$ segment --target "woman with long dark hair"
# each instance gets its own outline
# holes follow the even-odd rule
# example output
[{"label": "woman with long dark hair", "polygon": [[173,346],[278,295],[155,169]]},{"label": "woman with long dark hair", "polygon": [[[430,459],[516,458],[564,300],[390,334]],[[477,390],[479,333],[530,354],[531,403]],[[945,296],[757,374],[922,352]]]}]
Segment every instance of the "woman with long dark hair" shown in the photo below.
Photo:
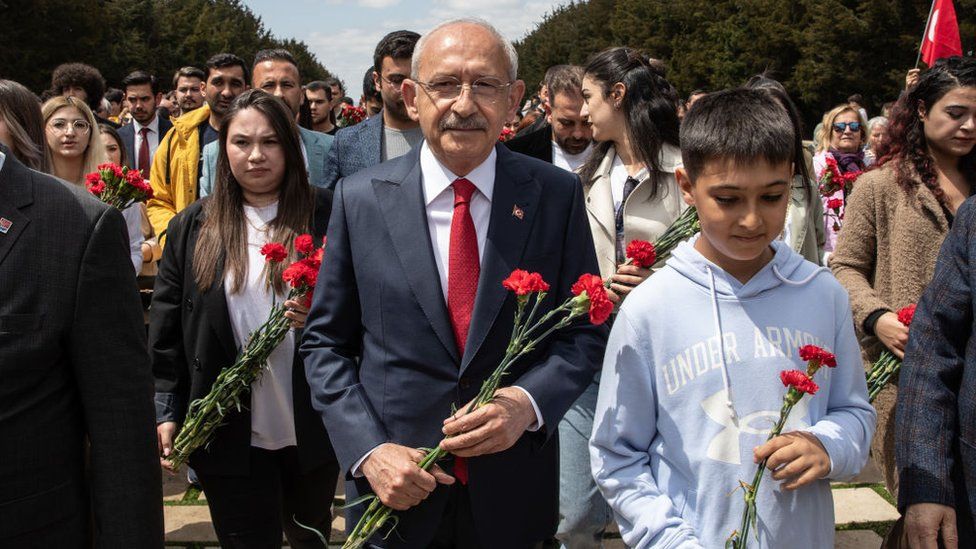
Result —
[{"label": "woman with long dark hair", "polygon": [[[663,233],[685,208],[673,173],[682,161],[678,144],[677,92],[664,77],[662,66],[635,49],[620,47],[605,50],[592,56],[585,65],[582,86],[584,104],[581,113],[591,124],[596,145],[590,157],[579,169],[586,199],[586,208],[602,277],[613,279],[608,295],[617,304],[638,284],[650,275],[651,270],[622,265],[626,246],[633,239],[652,241]],[[610,520],[610,511],[590,475],[588,445],[599,382],[594,381],[567,413],[560,425],[560,522],[556,536],[565,547],[599,547],[602,534]]]},{"label": "woman with long dark hair", "polygon": [[0,79],[0,142],[7,146],[10,150],[23,164],[32,169],[46,173],[49,169],[44,119],[41,113],[40,103],[37,97],[25,87],[15,81]]},{"label": "woman with long dark hair", "polygon": [[[150,350],[156,381],[157,418],[162,465],[169,466],[168,457],[189,403],[208,394],[220,369],[231,365],[250,334],[265,321],[274,302],[282,302],[287,291],[281,276],[286,263],[267,264],[259,251],[267,243],[284,243],[292,254],[294,236],[310,232],[321,243],[331,210],[331,191],[310,188],[294,117],[282,101],[259,89],[241,93],[222,120],[219,136],[220,145],[214,192],[177,215],[169,225],[167,243],[159,268],[150,315]],[[205,491],[219,541],[223,547],[279,547],[283,530],[292,547],[323,547],[315,535],[297,526],[296,521],[326,533],[331,529],[330,505],[338,476],[338,464],[321,420],[311,407],[310,392],[296,345],[301,336],[292,331],[270,355],[266,372],[252,386],[249,406],[230,414],[207,448],[196,451],[188,459]],[[296,331],[304,326],[307,310],[303,304],[291,299],[283,303]]]},{"label": "woman with long dark hair", "polygon": [[[940,247],[952,223],[956,210],[976,187],[976,59],[954,57],[940,61],[921,75],[917,84],[901,96],[894,110],[887,138],[880,146],[878,166],[857,179],[848,202],[843,228],[830,264],[835,276],[849,292],[856,328],[869,339],[861,339],[866,367],[874,362],[885,347],[902,358],[909,330],[897,320],[896,311],[917,301],[932,277]],[[873,457],[881,465],[888,490],[894,495],[897,490],[897,473],[894,461],[893,411],[898,389],[893,385],[885,389],[874,402],[878,414],[877,431],[872,446]]]}]

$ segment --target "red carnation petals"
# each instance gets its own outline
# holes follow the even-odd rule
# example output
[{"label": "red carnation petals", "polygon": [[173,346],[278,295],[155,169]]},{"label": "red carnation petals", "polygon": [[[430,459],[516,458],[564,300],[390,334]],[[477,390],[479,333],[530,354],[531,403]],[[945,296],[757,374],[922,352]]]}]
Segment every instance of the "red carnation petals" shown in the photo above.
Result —
[{"label": "red carnation petals", "polygon": [[609,317],[613,310],[613,305],[610,301],[607,295],[603,280],[598,275],[590,274],[583,274],[571,288],[572,293],[577,296],[584,292],[586,293],[589,301],[589,317],[592,324],[597,325],[604,323]]},{"label": "red carnation petals", "polygon": [[535,272],[531,273],[521,269],[516,269],[502,283],[503,287],[514,292],[519,296],[524,296],[530,293],[548,291],[550,287],[543,279],[540,274]]},{"label": "red carnation petals", "polygon": [[801,392],[813,395],[819,390],[819,386],[804,372],[799,370],[787,370],[780,372],[780,377],[784,386],[793,388]]},{"label": "red carnation petals", "polygon": [[912,304],[903,308],[898,311],[897,316],[899,321],[906,326],[910,328],[916,309],[916,304]]},{"label": "red carnation petals", "polygon": [[652,243],[642,240],[635,239],[628,244],[626,250],[626,257],[632,261],[632,264],[640,268],[650,268],[656,261],[656,250]]},{"label": "red carnation petals", "polygon": [[821,364],[828,367],[836,367],[836,359],[835,355],[821,348],[814,345],[805,345],[799,349],[799,352],[801,359],[808,362],[813,361],[817,361]]},{"label": "red carnation petals", "polygon": [[305,256],[310,255],[315,249],[313,237],[308,234],[303,234],[298,236],[294,240],[294,245],[297,252]]},{"label": "red carnation petals", "polygon": [[268,263],[280,263],[287,257],[288,253],[285,247],[279,243],[267,243],[261,248],[260,252],[265,258]]}]

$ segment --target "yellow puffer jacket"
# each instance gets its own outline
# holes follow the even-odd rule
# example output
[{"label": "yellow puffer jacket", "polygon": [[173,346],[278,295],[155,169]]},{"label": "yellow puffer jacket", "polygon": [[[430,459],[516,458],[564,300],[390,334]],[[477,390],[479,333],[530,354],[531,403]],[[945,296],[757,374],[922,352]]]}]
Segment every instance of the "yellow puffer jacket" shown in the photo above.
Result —
[{"label": "yellow puffer jacket", "polygon": [[165,245],[166,232],[170,220],[179,212],[198,199],[198,169],[201,153],[199,125],[208,122],[210,114],[209,106],[205,104],[201,107],[183,115],[176,119],[172,128],[160,142],[152,163],[149,180],[153,190],[153,198],[147,201],[147,213],[161,246]]}]

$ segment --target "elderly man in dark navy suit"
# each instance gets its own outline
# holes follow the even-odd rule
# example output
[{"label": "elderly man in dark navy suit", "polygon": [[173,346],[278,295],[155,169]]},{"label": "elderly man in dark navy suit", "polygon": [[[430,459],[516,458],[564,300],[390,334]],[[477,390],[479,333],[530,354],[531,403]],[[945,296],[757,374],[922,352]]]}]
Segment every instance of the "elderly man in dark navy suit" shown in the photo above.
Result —
[{"label": "elderly man in dark navy suit", "polygon": [[[349,498],[371,491],[399,513],[396,533],[372,543],[388,547],[534,547],[553,536],[557,520],[557,428],[559,420],[592,379],[600,363],[606,339],[606,328],[581,322],[559,332],[514,367],[494,402],[469,415],[446,421],[453,407],[470,402],[503,356],[511,333],[516,300],[500,284],[516,267],[539,272],[552,287],[543,308],[548,310],[572,294],[569,289],[581,274],[598,272],[577,176],[497,145],[497,137],[520,103],[525,84],[517,79],[517,55],[492,26],[479,20],[457,20],[438,26],[417,43],[410,79],[403,86],[405,103],[424,131],[425,142],[404,156],[338,181],[329,231],[329,241],[302,346],[314,406],[320,411],[347,477]],[[455,456],[427,474],[416,465],[423,454],[415,448],[435,445],[446,434],[455,435],[441,446]],[[365,507],[357,506],[346,524],[353,525]]]}]

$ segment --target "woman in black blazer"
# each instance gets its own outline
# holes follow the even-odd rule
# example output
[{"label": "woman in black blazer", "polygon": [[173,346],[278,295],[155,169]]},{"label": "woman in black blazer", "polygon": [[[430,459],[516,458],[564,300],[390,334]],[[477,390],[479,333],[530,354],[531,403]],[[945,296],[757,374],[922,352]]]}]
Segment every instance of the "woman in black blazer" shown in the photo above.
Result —
[{"label": "woman in black blazer", "polygon": [[[266,242],[285,243],[294,258],[293,241],[298,234],[311,233],[319,243],[325,234],[331,209],[332,192],[309,186],[297,128],[284,102],[258,89],[239,95],[221,124],[217,177],[213,194],[188,207],[171,221],[150,310],[150,347],[156,388],[157,426],[163,467],[169,467],[167,457],[190,402],[208,394],[221,369],[232,365],[247,336],[266,319],[273,301],[282,301],[287,292],[280,274],[288,262],[267,265],[258,251]],[[229,415],[206,449],[196,451],[188,458],[205,491],[219,541],[224,548],[280,547],[283,530],[292,547],[323,547],[316,535],[296,525],[295,520],[327,534],[331,529],[331,504],[340,468],[322,422],[312,408],[309,389],[297,347],[307,310],[303,303],[285,301],[294,329],[269,357],[269,368],[251,387],[251,406]]]}]

